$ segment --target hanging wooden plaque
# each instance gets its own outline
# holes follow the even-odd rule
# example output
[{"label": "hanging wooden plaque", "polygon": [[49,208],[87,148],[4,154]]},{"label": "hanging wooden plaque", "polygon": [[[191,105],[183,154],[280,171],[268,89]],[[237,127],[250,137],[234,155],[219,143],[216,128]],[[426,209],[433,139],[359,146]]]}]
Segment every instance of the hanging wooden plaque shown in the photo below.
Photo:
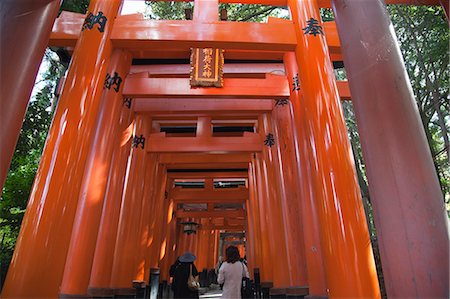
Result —
[{"label": "hanging wooden plaque", "polygon": [[190,83],[191,87],[223,87],[223,67],[224,61],[223,50],[214,48],[192,48],[191,51],[191,70]]}]

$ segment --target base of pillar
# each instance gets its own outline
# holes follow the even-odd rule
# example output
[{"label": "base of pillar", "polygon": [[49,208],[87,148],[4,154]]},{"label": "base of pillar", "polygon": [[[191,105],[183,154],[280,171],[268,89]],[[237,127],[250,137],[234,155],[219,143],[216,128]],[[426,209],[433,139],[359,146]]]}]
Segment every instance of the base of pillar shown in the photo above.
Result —
[{"label": "base of pillar", "polygon": [[294,287],[290,287],[286,288],[286,292],[287,298],[304,298],[302,297],[308,298],[309,291],[309,287],[307,286],[292,286]]},{"label": "base of pillar", "polygon": [[130,295],[134,296],[136,293],[136,289],[132,288],[117,288],[113,289],[114,296],[130,296]]},{"label": "base of pillar", "polygon": [[59,298],[61,299],[65,299],[82,298],[92,298],[92,297],[86,294],[59,294]]},{"label": "base of pillar", "polygon": [[262,289],[263,288],[269,288],[267,289],[273,288],[273,282],[269,281],[262,281],[260,284]]},{"label": "base of pillar", "polygon": [[285,288],[270,288],[269,293],[270,298],[286,298],[287,296],[287,289]]},{"label": "base of pillar", "polygon": [[89,287],[88,290],[88,294],[93,297],[97,297],[101,298],[105,297],[106,298],[110,297],[114,297],[114,290],[110,288],[101,288]]}]

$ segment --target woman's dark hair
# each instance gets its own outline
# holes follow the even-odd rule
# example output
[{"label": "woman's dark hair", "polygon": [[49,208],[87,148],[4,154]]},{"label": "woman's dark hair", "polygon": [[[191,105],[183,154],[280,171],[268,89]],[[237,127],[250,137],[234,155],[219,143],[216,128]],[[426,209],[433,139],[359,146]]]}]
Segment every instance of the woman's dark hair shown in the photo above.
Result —
[{"label": "woman's dark hair", "polygon": [[235,262],[240,260],[240,257],[239,252],[237,247],[233,246],[229,246],[226,250],[226,261],[229,263],[235,263]]}]

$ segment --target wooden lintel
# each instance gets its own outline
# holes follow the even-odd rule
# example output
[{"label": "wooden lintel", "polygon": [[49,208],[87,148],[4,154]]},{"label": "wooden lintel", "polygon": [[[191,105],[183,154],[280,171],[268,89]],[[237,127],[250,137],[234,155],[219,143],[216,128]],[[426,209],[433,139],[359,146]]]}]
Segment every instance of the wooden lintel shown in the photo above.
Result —
[{"label": "wooden lintel", "polygon": [[165,137],[165,133],[155,133],[148,136],[146,143],[146,150],[149,152],[159,153],[178,152],[204,152],[209,153],[248,152],[258,152],[262,150],[263,142],[259,134],[255,133],[244,132],[244,137],[212,137],[208,138],[198,137]]},{"label": "wooden lintel", "polygon": [[[225,49],[265,51],[294,51],[296,44],[293,22],[278,23],[274,24],[247,22],[231,22],[227,21],[207,22],[203,23],[183,20],[149,20],[143,19],[142,15],[136,14],[131,16],[117,16],[111,36],[111,40],[114,46],[131,50],[137,49],[141,51],[170,50],[186,51],[194,47],[215,47]],[[68,47],[75,47],[84,20],[86,15],[67,12],[63,12],[56,20],[50,37],[49,46]],[[326,35],[328,29],[324,27]]]},{"label": "wooden lintel", "polygon": [[197,189],[192,189],[175,187],[170,193],[170,197],[174,202],[179,203],[244,203],[248,197],[248,189],[243,188],[231,189],[216,189],[211,191],[207,190]]},{"label": "wooden lintel", "polygon": [[[247,22],[229,22],[225,21],[209,22],[202,23],[184,20],[166,20],[162,21],[158,20],[149,20],[137,19],[133,21],[125,20],[121,20],[119,16],[115,22],[111,36],[111,40],[114,46],[124,48],[157,49],[171,48],[186,49],[198,47],[214,47],[224,49],[252,49],[265,50],[292,51],[295,49],[296,43],[293,24],[278,24],[270,25],[261,23]],[[283,31],[283,35],[278,33]]]},{"label": "wooden lintel", "polygon": [[218,113],[222,114],[227,113],[234,113],[247,112],[262,113],[271,111],[274,105],[272,100],[226,99],[206,99],[200,98],[196,99],[188,98],[137,98],[134,103],[134,110],[137,112],[144,112],[152,114],[163,113],[204,113],[213,114]]},{"label": "wooden lintel", "polygon": [[248,172],[236,171],[238,172],[168,172],[168,178],[177,179],[204,179],[208,178],[221,179],[219,178],[226,179],[235,179],[239,178],[239,179],[248,177]]},{"label": "wooden lintel", "polygon": [[220,217],[224,218],[233,217],[246,217],[246,211],[242,209],[240,210],[225,210],[203,211],[193,211],[177,210],[176,213],[176,217],[179,218],[215,218]]},{"label": "wooden lintel", "polygon": [[240,225],[241,226],[245,226],[247,224],[247,220],[244,218],[239,218],[241,219],[235,218],[227,218],[226,221],[227,224],[231,226],[236,226]]},{"label": "wooden lintel", "polygon": [[[143,50],[150,49],[187,49],[197,47],[215,47],[223,49],[233,49],[291,51],[295,49],[296,42],[293,24],[269,24],[249,22],[230,22],[226,21],[208,22],[203,23],[184,20],[148,20],[136,15],[134,18],[119,16],[115,21],[111,36],[111,40],[114,46],[127,49],[139,49]],[[78,38],[85,16],[80,13],[78,17],[72,13],[69,17],[65,11],[56,19],[50,39],[49,46],[67,46],[74,47]]]},{"label": "wooden lintel", "polygon": [[348,81],[336,81],[337,85],[338,91],[341,101],[347,101],[351,100],[350,88],[349,87]]},{"label": "wooden lintel", "polygon": [[[239,101],[246,99],[254,99],[259,102],[254,107],[259,104],[264,105],[261,109],[269,109],[269,103],[260,102],[269,99],[280,99],[289,97],[290,89],[286,76],[268,75],[266,79],[231,78],[224,79],[224,88],[191,88],[189,84],[189,79],[185,78],[152,78],[132,77],[126,79],[123,93],[125,97],[142,98],[147,98],[136,102],[140,105],[137,107],[138,111],[144,111],[151,108],[145,108],[150,98],[168,99],[171,98],[182,98],[184,101],[196,99],[204,99],[206,104],[209,100],[212,105],[224,105],[223,107],[228,109],[232,106],[224,103],[220,103],[221,99],[231,99]],[[341,100],[349,100],[351,97],[347,81],[337,81],[337,87]],[[196,112],[201,111],[210,112],[212,108],[208,108],[208,105],[204,105],[203,110],[195,110],[201,108],[200,105],[195,104],[189,109],[189,105],[185,104],[187,112]],[[182,107],[177,108],[173,105],[168,103],[161,103],[158,109],[166,109],[173,108],[181,111]],[[246,101],[240,105],[237,101],[235,109],[250,109],[250,106],[245,108],[245,104],[254,105]],[[243,113],[251,110],[242,110]],[[217,98],[211,102],[212,97]]]},{"label": "wooden lintel", "polygon": [[213,230],[217,230],[234,232],[238,232],[245,231],[245,226],[239,226],[221,225],[201,225],[199,228],[199,230],[209,230],[209,231]]},{"label": "wooden lintel", "polygon": [[[278,73],[282,74],[285,72],[283,63],[225,63],[223,66],[223,71],[224,75],[228,74],[233,75],[244,75],[259,74],[264,75],[267,73]],[[148,72],[151,76],[155,77],[159,76],[176,75],[178,76],[183,75],[189,75],[191,67],[189,64],[169,64],[165,65],[135,65],[131,66],[130,73]]]},{"label": "wooden lintel", "polygon": [[212,163],[217,163],[218,160],[224,163],[248,163],[252,161],[251,153],[242,153],[220,154],[215,154],[199,153],[193,154],[181,153],[173,154],[167,153],[163,153],[165,154],[160,154],[159,161],[162,164],[168,165],[179,164],[202,164],[206,166]]},{"label": "wooden lintel", "polygon": [[172,98],[207,98],[246,99],[272,99],[288,98],[290,89],[288,82],[285,76],[267,74],[265,79],[231,78],[225,78],[223,88],[191,88],[188,78],[139,78],[131,77],[126,79],[124,84],[123,95],[126,97],[139,98],[159,98],[163,97]]},{"label": "wooden lintel", "polygon": [[207,164],[199,163],[190,163],[172,164],[166,165],[167,169],[172,170],[181,170],[183,169],[190,170],[197,169],[195,170],[214,169],[247,169],[248,167],[248,163],[239,162],[233,163],[216,162],[214,163]]}]

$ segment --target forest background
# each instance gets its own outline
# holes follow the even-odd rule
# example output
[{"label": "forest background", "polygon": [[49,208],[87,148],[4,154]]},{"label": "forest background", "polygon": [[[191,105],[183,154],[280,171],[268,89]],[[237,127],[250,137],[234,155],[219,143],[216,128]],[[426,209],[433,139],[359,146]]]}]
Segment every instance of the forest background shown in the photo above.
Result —
[{"label": "forest background", "polygon": [[[399,42],[418,108],[440,182],[447,212],[450,216],[450,148],[449,144],[450,116],[449,77],[449,28],[442,7],[418,6],[388,5],[388,9]],[[30,100],[8,176],[0,200],[0,287],[2,286],[13,251],[46,138],[57,103],[55,92],[60,77],[66,72],[69,62],[58,49],[46,49],[41,69],[45,68],[36,82],[35,89]],[[352,147],[363,200],[371,233],[371,238],[376,251],[376,231],[374,226],[364,161],[360,145],[356,122],[351,102],[343,102],[342,108],[346,119],[349,137]],[[287,18],[288,13],[286,8],[259,5],[221,4],[219,9],[226,9],[229,21],[265,22],[268,16]],[[158,2],[146,1],[145,17],[153,19],[185,19],[185,9],[194,7],[192,2]],[[64,0],[61,6],[61,10],[85,13],[89,4],[89,0]],[[322,18],[324,22],[334,20],[332,10],[322,10]],[[336,77],[340,80],[346,80],[345,69],[335,69]]]}]

